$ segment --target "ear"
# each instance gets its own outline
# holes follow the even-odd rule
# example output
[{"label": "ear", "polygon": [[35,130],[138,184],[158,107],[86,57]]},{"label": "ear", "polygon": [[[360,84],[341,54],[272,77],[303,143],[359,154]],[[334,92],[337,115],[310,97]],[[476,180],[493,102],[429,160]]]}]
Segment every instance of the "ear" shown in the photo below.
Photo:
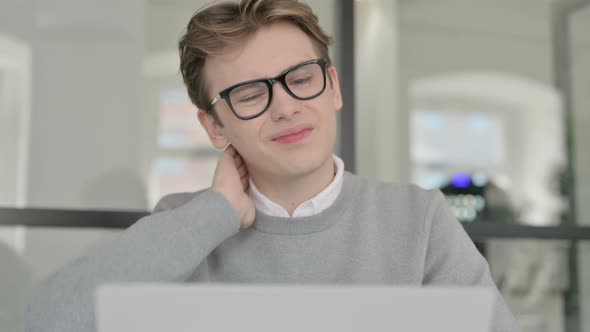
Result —
[{"label": "ear", "polygon": [[336,111],[340,111],[342,109],[343,105],[343,104],[340,87],[339,85],[338,74],[334,66],[330,66],[328,69],[328,73],[326,73],[330,76],[331,80],[331,88],[333,97],[333,101]]},{"label": "ear", "polygon": [[228,143],[226,139],[221,130],[221,126],[217,123],[212,115],[205,112],[199,109],[198,114],[198,118],[200,123],[207,133],[209,137],[210,141],[211,141],[215,148],[220,149],[224,148]]}]

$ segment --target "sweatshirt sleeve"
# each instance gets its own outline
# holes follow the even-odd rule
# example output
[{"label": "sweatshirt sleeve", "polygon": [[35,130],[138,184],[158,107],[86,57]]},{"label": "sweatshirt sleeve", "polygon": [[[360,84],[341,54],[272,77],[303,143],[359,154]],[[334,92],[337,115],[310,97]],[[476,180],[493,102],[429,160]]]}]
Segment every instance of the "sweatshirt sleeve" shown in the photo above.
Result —
[{"label": "sweatshirt sleeve", "polygon": [[27,311],[26,324],[26,332],[63,332],[74,331],[78,332],[95,331],[95,289],[101,284],[115,282],[184,282],[196,268],[219,244],[239,231],[240,224],[238,218],[229,202],[220,194],[209,189],[201,192],[187,202],[180,204],[177,200],[165,198],[159,202],[152,214],[139,220],[114,241],[94,254],[80,259],[65,267],[42,283],[35,291]]},{"label": "sweatshirt sleeve", "polygon": [[512,315],[506,305],[491,276],[488,265],[485,259],[479,252],[459,222],[451,212],[442,193],[433,190],[434,194],[427,211],[424,222],[424,231],[428,240],[425,263],[423,285],[457,285],[491,287],[496,295],[496,302],[494,308],[494,314],[491,325],[491,332],[505,332],[520,331]]}]

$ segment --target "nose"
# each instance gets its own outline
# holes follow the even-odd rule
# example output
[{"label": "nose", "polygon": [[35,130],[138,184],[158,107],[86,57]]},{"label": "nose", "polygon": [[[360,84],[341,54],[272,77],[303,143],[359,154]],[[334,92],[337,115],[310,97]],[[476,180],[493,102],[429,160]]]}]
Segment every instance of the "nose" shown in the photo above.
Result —
[{"label": "nose", "polygon": [[301,111],[301,102],[293,97],[287,92],[285,88],[280,82],[277,81],[273,82],[273,95],[269,109],[270,114],[273,121],[278,121],[282,119],[290,119]]}]

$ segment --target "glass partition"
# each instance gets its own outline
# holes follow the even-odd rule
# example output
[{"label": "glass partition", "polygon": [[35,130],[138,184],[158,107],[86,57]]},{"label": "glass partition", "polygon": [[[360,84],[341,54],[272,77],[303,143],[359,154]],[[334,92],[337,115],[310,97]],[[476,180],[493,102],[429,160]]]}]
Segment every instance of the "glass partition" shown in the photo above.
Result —
[{"label": "glass partition", "polygon": [[[500,0],[488,3],[470,0],[424,1],[355,1],[355,36],[338,35],[344,22],[338,17],[341,1],[309,1],[328,33],[336,36],[335,49],[331,50],[337,69],[341,58],[357,57],[356,68],[341,68],[341,72],[357,71],[356,93],[366,97],[357,99],[356,130],[342,134],[361,137],[364,142],[358,153],[361,174],[441,189],[457,218],[466,225],[504,226],[511,224],[534,226],[560,226],[570,221],[566,202],[572,190],[568,185],[568,147],[574,151],[576,222],[590,227],[590,154],[586,152],[590,137],[590,100],[587,92],[590,86],[590,6],[581,1],[564,13],[567,25],[564,50],[571,62],[556,62],[552,20],[558,2],[550,0]],[[198,190],[209,185],[219,152],[212,149],[184,90],[178,71],[176,42],[191,14],[209,0],[130,0],[123,3],[93,0],[0,1],[0,207],[63,209],[113,211],[149,211],[165,193]],[[490,263],[491,272],[524,331],[590,331],[590,240],[552,239],[502,239],[490,234],[475,241]],[[32,288],[63,265],[108,243],[136,218],[113,224],[112,220],[54,219],[46,222],[57,227],[29,227],[27,218],[5,222],[0,208],[0,330],[21,332],[24,309]],[[554,74],[562,65],[567,68],[570,90],[557,89]],[[337,46],[342,40],[357,39],[356,49],[340,51]],[[568,110],[574,115],[573,131],[567,132],[563,115]],[[567,147],[567,135],[573,135],[575,146]]]},{"label": "glass partition", "polygon": [[24,332],[24,315],[26,307],[30,299],[31,291],[45,279],[62,267],[80,257],[90,254],[116,237],[122,230],[112,229],[51,227],[0,226],[0,262],[2,269],[0,276],[0,330],[8,332]]},{"label": "glass partition", "polygon": [[[197,109],[190,103],[180,76],[177,43],[190,18],[196,10],[211,2],[207,0],[190,1],[130,0],[125,2],[92,0],[0,1],[0,159],[0,207],[73,209],[150,210],[159,198],[170,192],[195,191],[209,186],[219,152],[214,150],[197,119]],[[339,1],[332,0],[311,3],[327,32],[337,38]],[[339,50],[335,48],[330,51],[337,67],[339,63]]]},{"label": "glass partition", "polygon": [[[590,140],[590,132],[588,128],[590,121],[590,80],[590,34],[590,1],[581,1],[570,13],[568,24],[570,47],[570,58],[571,110],[573,118],[573,129],[575,160],[575,167],[576,213],[578,224],[590,226],[590,178],[590,155],[588,147]],[[585,250],[580,250],[578,259],[579,265],[579,275],[578,279],[581,297],[587,299],[590,295],[590,253],[588,245],[584,243]],[[587,300],[580,303],[581,311],[581,331],[590,331],[590,304]]]}]

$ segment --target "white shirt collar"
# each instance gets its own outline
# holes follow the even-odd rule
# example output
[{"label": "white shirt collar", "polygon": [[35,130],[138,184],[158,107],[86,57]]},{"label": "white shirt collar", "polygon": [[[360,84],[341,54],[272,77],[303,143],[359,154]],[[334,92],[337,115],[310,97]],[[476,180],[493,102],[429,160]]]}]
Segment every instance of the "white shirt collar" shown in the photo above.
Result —
[{"label": "white shirt collar", "polygon": [[267,215],[278,217],[292,218],[312,216],[320,213],[332,205],[341,192],[343,182],[344,166],[344,161],[337,156],[333,155],[336,171],[335,177],[328,187],[309,200],[302,203],[295,209],[291,217],[286,209],[271,200],[258,191],[251,178],[248,193],[249,197],[251,198],[257,210]]}]

